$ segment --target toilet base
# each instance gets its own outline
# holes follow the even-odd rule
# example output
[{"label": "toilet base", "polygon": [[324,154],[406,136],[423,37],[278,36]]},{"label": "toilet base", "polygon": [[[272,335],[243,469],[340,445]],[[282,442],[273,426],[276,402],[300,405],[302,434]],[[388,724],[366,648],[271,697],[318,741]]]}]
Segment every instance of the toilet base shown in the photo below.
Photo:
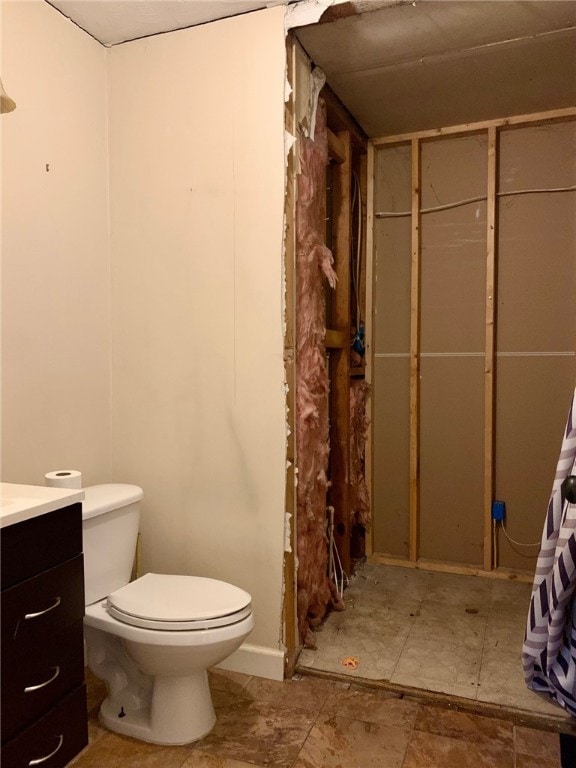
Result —
[{"label": "toilet base", "polygon": [[158,676],[153,679],[153,687],[149,709],[131,709],[123,704],[120,696],[113,698],[109,696],[103,702],[100,711],[99,719],[104,726],[115,732],[148,742],[166,745],[184,745],[199,740],[211,731],[216,720],[206,671],[200,671],[187,676]]}]

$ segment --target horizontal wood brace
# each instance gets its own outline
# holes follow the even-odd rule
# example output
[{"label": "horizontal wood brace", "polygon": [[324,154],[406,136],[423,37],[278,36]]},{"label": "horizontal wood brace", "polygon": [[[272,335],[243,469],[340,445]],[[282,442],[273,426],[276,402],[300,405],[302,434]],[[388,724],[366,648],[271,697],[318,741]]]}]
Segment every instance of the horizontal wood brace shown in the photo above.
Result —
[{"label": "horizontal wood brace", "polygon": [[344,331],[335,330],[331,329],[327,329],[325,337],[325,344],[326,348],[343,349],[347,344],[346,339],[346,335]]},{"label": "horizontal wood brace", "polygon": [[344,145],[340,138],[329,129],[327,130],[328,141],[328,146],[329,156],[339,164],[345,163],[347,157]]}]

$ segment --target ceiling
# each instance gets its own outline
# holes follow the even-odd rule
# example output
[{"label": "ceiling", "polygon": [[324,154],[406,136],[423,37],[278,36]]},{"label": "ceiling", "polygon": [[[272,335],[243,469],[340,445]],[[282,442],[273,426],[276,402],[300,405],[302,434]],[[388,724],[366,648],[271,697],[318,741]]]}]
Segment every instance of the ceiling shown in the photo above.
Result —
[{"label": "ceiling", "polygon": [[324,70],[330,85],[370,137],[375,137],[561,108],[576,105],[576,2],[572,0],[420,0],[416,2],[400,2],[375,11],[360,13],[353,3],[329,9],[320,23],[299,29],[296,35],[314,62]]},{"label": "ceiling", "polygon": [[101,43],[108,46],[135,39],[197,25],[222,18],[241,14],[271,6],[287,4],[296,0],[46,0],[53,6]]},{"label": "ceiling", "polygon": [[[368,136],[375,137],[576,105],[576,0],[349,0],[146,0],[46,0],[105,46],[196,25],[274,5],[292,4],[292,19],[287,26],[298,27],[297,36],[314,62],[323,69],[332,88],[355,117]],[[302,26],[322,14],[321,23]]]}]

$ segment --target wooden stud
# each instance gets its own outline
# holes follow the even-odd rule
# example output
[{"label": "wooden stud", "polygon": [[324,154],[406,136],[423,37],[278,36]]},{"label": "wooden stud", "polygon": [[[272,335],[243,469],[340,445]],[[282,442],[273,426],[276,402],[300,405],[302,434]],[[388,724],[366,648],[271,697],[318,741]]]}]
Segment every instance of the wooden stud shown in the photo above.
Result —
[{"label": "wooden stud", "polygon": [[483,554],[484,569],[489,572],[498,563],[494,563],[493,538],[492,505],[494,490],[494,382],[495,342],[496,240],[497,195],[497,129],[491,126],[488,130],[487,214],[487,250],[486,275],[485,361],[484,402],[484,521]]},{"label": "wooden stud", "polygon": [[498,128],[517,127],[522,125],[576,119],[576,106],[562,109],[521,115],[473,123],[445,127],[423,131],[380,137],[372,140],[375,147],[391,144],[408,143],[415,139],[430,139],[459,134],[479,132],[492,128]]},{"label": "wooden stud", "polygon": [[327,131],[329,156],[339,164],[344,163],[346,159],[345,149],[340,140],[329,128]]},{"label": "wooden stud", "polygon": [[350,370],[349,344],[350,332],[350,255],[351,233],[351,182],[352,160],[351,137],[347,130],[337,133],[344,149],[345,158],[343,163],[334,166],[333,177],[334,267],[339,279],[333,292],[332,321],[336,330],[340,332],[347,341],[342,348],[334,349],[330,355],[330,412],[331,416],[330,443],[330,481],[329,502],[334,508],[334,539],[345,573],[351,574],[350,539],[349,477],[350,444],[349,440],[350,422],[349,404]]},{"label": "wooden stud", "polygon": [[[288,155],[286,194],[285,202],[286,224],[284,256],[285,292],[286,298],[285,313],[284,363],[287,388],[286,398],[288,431],[285,505],[288,533],[288,539],[285,543],[284,562],[283,640],[286,649],[285,662],[285,678],[291,677],[295,668],[299,647],[299,642],[296,611],[296,564],[295,559],[296,537],[296,484],[295,475],[296,453],[295,428],[296,399],[295,346],[295,321],[296,317],[295,296],[295,225],[296,171],[295,150]],[[296,79],[296,52],[293,40],[289,39],[287,45],[287,57],[288,75],[293,87]],[[285,123],[286,130],[295,135],[295,109],[293,95],[286,104]]]},{"label": "wooden stud", "polygon": [[418,139],[412,139],[412,212],[411,223],[412,227],[411,244],[412,255],[411,268],[411,315],[410,348],[410,429],[409,508],[409,560],[418,561],[419,539],[419,466],[420,452],[419,437],[420,385],[420,280],[421,246],[420,210],[421,206],[420,151],[420,143]]},{"label": "wooden stud", "polygon": [[358,277],[358,298],[360,309],[360,316],[365,322],[367,282],[366,280],[367,258],[367,221],[368,173],[368,158],[367,153],[363,153],[359,158],[359,171],[360,193],[361,198],[360,213],[362,220],[362,239],[360,251],[360,267]]},{"label": "wooden stud", "polygon": [[525,583],[533,583],[533,572],[502,568],[487,571],[477,566],[422,559],[415,562],[392,555],[380,553],[373,553],[369,558],[369,562],[378,565],[409,568],[427,571],[460,575],[474,576]]},{"label": "wooden stud", "polygon": [[325,85],[321,92],[321,97],[324,101],[326,105],[329,127],[337,133],[347,132],[356,149],[361,152],[365,152],[367,136],[364,132],[355,119],[334,93],[329,85]]},{"label": "wooden stud", "polygon": [[[366,247],[365,256],[366,260],[365,339],[365,380],[370,385],[367,438],[366,445],[365,462],[366,482],[369,494],[371,513],[372,517],[374,513],[373,472],[373,430],[374,412],[373,408],[374,356],[373,338],[374,320],[374,283],[375,265],[374,242],[374,205],[375,161],[376,155],[373,144],[369,141],[367,159],[367,180]],[[373,519],[366,537],[366,553],[368,557],[372,554],[374,545],[374,526]]]},{"label": "wooden stud", "polygon": [[325,345],[327,349],[342,349],[349,346],[348,341],[344,332],[343,331],[328,329],[327,328],[325,336]]}]

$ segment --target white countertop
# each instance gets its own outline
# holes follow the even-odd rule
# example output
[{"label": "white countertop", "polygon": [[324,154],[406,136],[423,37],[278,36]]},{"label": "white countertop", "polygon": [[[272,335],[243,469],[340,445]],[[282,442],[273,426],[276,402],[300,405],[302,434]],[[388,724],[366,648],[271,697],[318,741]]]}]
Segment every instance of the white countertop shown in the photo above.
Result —
[{"label": "white countertop", "polygon": [[0,529],[5,527],[58,509],[83,500],[85,495],[83,490],[73,489],[65,489],[49,487],[4,483],[0,483]]}]

